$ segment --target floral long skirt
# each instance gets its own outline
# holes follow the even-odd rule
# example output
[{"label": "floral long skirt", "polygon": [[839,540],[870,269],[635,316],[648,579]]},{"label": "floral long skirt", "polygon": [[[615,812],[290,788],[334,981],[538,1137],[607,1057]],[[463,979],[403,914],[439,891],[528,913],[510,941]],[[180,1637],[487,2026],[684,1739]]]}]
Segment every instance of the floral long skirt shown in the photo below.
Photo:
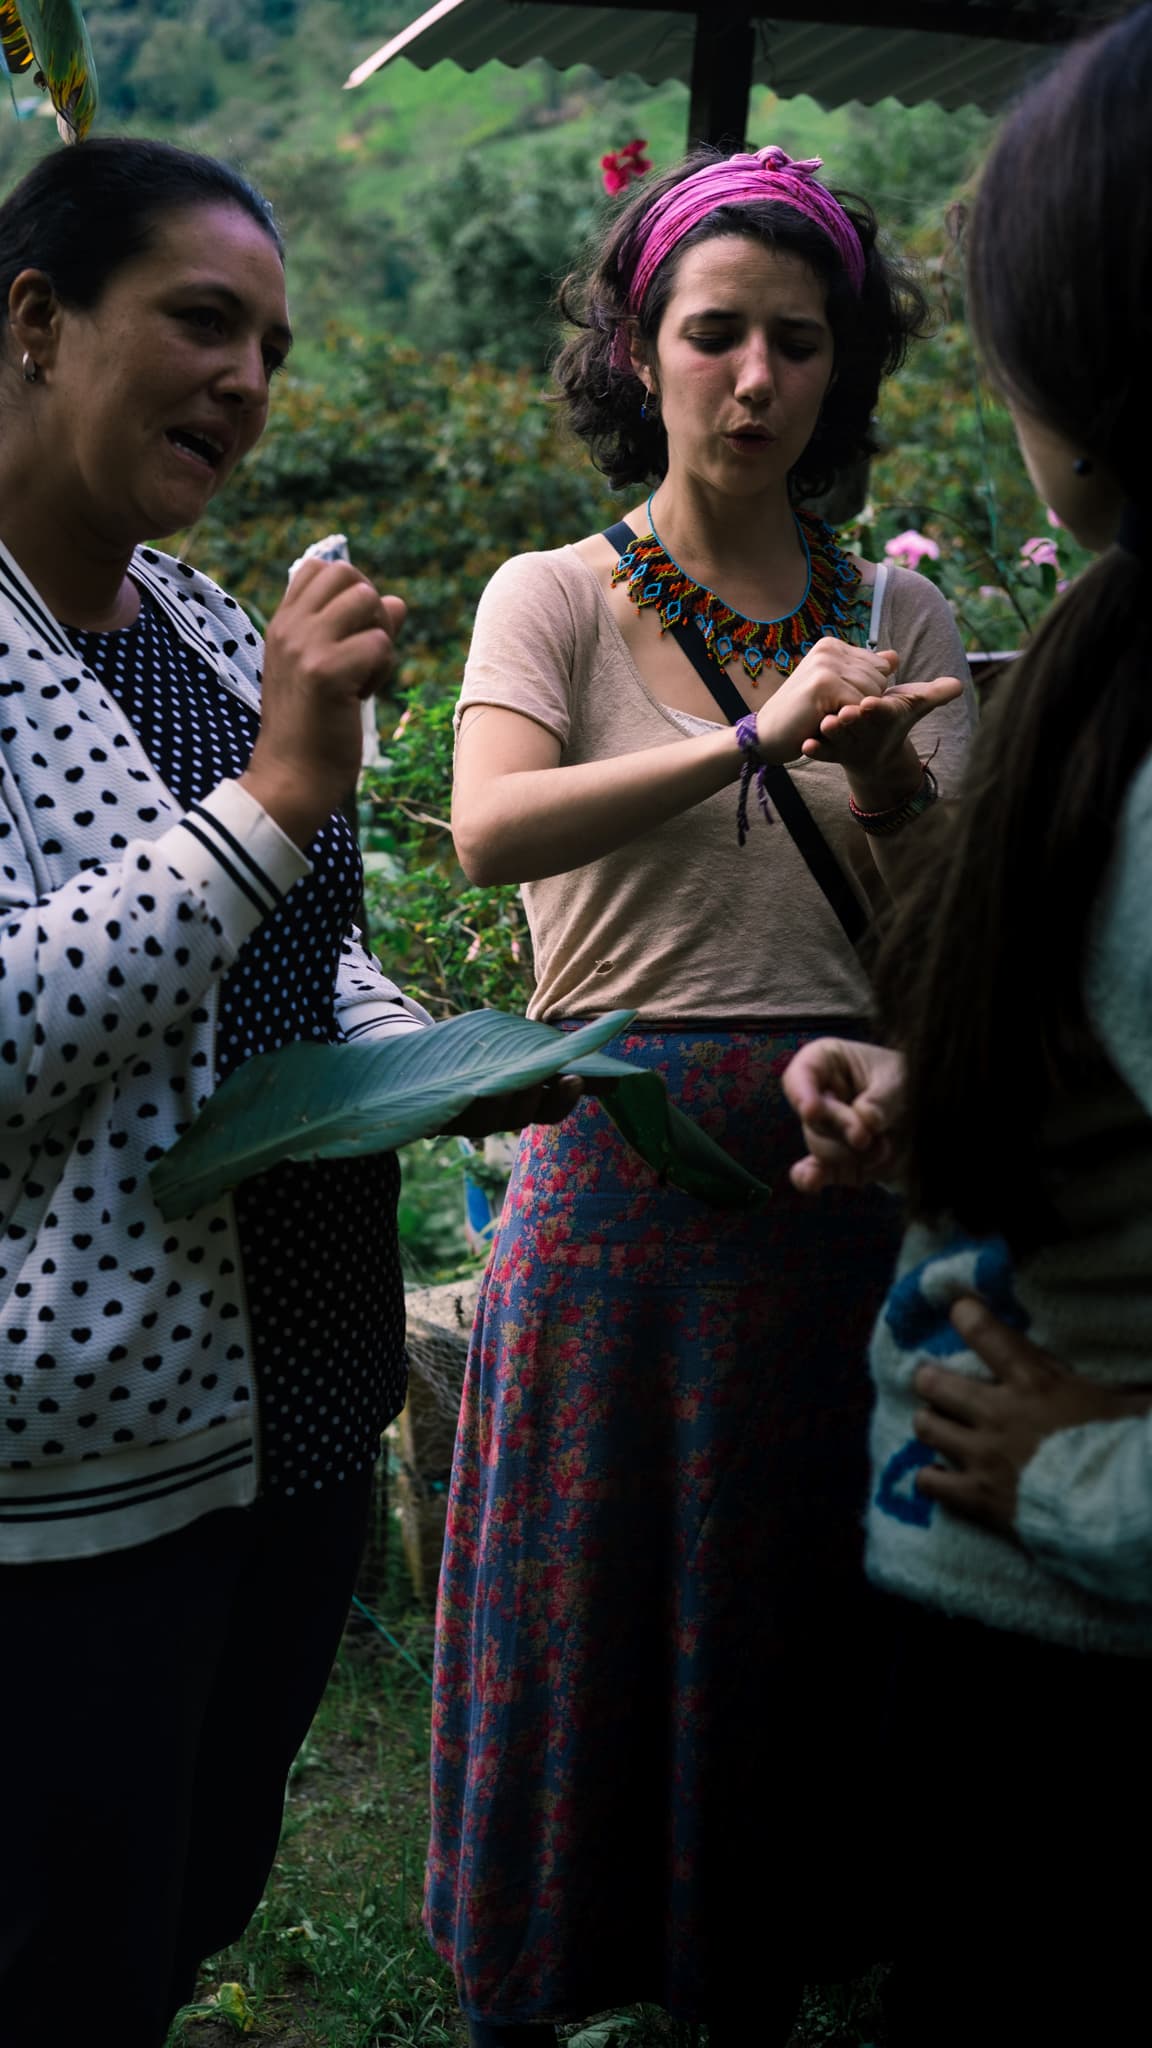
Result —
[{"label": "floral long skirt", "polygon": [[607,1049],[664,1073],[672,1097],[775,1190],[758,1215],[719,1213],[660,1184],[591,1099],[561,1126],[525,1133],[479,1305],[457,1437],[439,1607],[426,1925],[471,2018],[523,2023],[573,2017],[647,1999],[688,2020],[730,2003],[734,1979],[841,1977],[875,1959],[867,1854],[857,1817],[873,1747],[874,1608],[861,1569],[868,1408],[867,1338],[896,1254],[899,1221],[887,1196],[835,1190],[812,1202],[791,1190],[786,1167],[803,1149],[779,1076],[810,1030],[735,1033],[703,1027],[624,1034]]}]

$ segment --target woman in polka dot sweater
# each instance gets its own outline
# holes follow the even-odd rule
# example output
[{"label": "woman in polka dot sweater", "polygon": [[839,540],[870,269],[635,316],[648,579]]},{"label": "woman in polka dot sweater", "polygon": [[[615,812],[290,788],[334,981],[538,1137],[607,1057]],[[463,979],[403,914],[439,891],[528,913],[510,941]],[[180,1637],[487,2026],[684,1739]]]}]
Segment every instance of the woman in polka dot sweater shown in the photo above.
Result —
[{"label": "woman in polka dot sweater", "polygon": [[[95,140],[48,156],[0,206],[0,1275],[0,1611],[7,1662],[0,1697],[5,1829],[0,1871],[0,2048],[50,2048],[102,2039],[92,1993],[114,1982],[116,2048],[157,2048],[203,1957],[236,1936],[259,1899],[275,1850],[286,1773],[323,1689],[353,1586],[381,1429],[403,1401],[403,1305],[394,1222],[398,1170],[393,1156],[281,1168],[169,1226],[149,1197],[148,1171],[226,1076],[256,1051],[415,1029],[428,1019],[383,976],[350,927],[361,884],[357,849],[338,808],[358,772],[362,698],[388,674],[402,609],[347,564],[306,563],[261,642],[236,603],[203,575],[143,543],[190,526],[264,429],[271,378],[290,348],[281,243],[265,202],[229,168],[155,143]],[[507,1122],[564,1113],[575,1083],[505,1108]]]}]

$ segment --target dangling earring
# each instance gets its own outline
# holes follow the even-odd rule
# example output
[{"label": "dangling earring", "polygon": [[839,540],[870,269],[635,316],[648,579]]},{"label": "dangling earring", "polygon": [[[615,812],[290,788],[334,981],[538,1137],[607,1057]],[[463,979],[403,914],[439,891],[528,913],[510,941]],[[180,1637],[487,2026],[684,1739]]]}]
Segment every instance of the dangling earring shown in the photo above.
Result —
[{"label": "dangling earring", "polygon": [[1080,477],[1090,476],[1094,471],[1094,465],[1091,459],[1081,455],[1074,462],[1073,466],[1074,474]]},{"label": "dangling earring", "polygon": [[640,409],[640,417],[642,421],[649,421],[658,417],[659,409],[659,402],[655,393],[646,390]]},{"label": "dangling earring", "polygon": [[22,361],[22,375],[25,382],[32,383],[37,381],[39,373],[39,366],[31,357],[28,351],[24,351]]}]

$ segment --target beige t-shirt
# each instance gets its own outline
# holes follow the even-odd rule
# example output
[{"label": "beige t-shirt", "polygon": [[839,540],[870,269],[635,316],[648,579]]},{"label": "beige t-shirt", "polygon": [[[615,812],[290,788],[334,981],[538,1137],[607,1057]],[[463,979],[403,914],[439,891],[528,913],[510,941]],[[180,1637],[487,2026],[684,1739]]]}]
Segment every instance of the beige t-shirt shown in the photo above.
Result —
[{"label": "beige t-shirt", "polygon": [[[870,1008],[869,984],[852,946],[782,822],[767,823],[756,808],[746,846],[737,845],[736,783],[608,855],[570,872],[525,884],[522,893],[533,944],[537,985],[528,1014],[551,1022],[631,1007],[646,1021],[774,1021],[792,1017],[866,1017]],[[594,574],[571,546],[512,558],[497,571],[481,599],[456,716],[473,704],[496,705],[528,715],[560,740],[562,766],[611,758],[650,747],[687,744],[706,724],[664,706],[648,691]],[[974,720],[974,700],[955,621],[941,593],[924,576],[897,568],[888,575],[877,639],[900,654],[899,682],[959,674],[966,694],[916,725],[913,736],[922,757],[938,747],[932,765],[943,793],[955,792]],[[864,903],[878,903],[886,893],[867,838],[848,813],[846,777],[837,765],[800,758],[788,766],[807,805]]]}]

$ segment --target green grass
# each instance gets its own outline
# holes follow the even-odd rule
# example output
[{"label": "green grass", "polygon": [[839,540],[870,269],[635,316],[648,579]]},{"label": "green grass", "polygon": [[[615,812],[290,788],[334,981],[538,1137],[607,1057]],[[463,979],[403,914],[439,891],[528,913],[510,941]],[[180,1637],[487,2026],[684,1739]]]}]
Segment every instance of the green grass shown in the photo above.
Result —
[{"label": "green grass", "polygon": [[[389,1595],[390,1631],[420,1671],[364,1624],[350,1630],[315,1722],[293,1769],[279,1854],[268,1889],[243,1939],[206,1965],[201,1999],[227,1981],[242,1984],[256,2020],[248,2041],[285,2048],[459,2047],[463,2038],[450,1977],[426,1946],[418,1921],[426,1833],[429,1690],[431,1623],[405,1604],[401,1595]],[[191,2018],[176,2024],[169,2039],[174,2048],[220,2048],[241,2038],[232,2027]]]}]

